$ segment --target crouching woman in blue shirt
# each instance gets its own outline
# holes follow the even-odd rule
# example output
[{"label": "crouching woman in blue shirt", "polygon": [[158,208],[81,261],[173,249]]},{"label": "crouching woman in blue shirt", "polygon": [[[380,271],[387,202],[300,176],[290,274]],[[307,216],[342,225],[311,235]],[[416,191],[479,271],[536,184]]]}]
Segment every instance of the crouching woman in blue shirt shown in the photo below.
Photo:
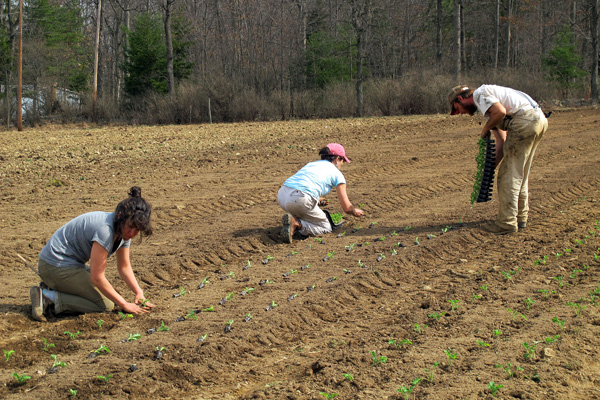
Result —
[{"label": "crouching woman in blue shirt", "polygon": [[[114,212],[90,212],[77,217],[67,223],[55,232],[40,253],[38,265],[40,275],[43,281],[40,286],[30,288],[30,296],[32,304],[32,318],[43,322],[48,315],[67,313],[82,313],[111,311],[117,306],[126,312],[135,314],[147,312],[155,305],[147,302],[134,274],[130,262],[130,247],[131,239],[140,234],[140,239],[152,235],[151,216],[151,207],[141,195],[141,187],[135,186],[130,189],[129,197],[118,204]],[[105,276],[108,258],[116,253],[118,273],[135,295],[132,302],[127,301],[118,293]]]},{"label": "crouching woman in blue shirt", "polygon": [[346,180],[340,170],[344,162],[350,162],[345,153],[344,147],[337,143],[330,143],[319,151],[321,160],[308,163],[294,175],[286,180],[278,193],[277,199],[279,204],[287,213],[282,218],[282,236],[286,242],[291,243],[294,232],[298,232],[305,236],[314,236],[331,232],[333,228],[331,223],[324,211],[319,206],[327,205],[327,201],[322,196],[326,195],[335,187],[342,208],[345,213],[358,217],[363,215],[363,210],[354,207],[348,198],[346,190]]}]

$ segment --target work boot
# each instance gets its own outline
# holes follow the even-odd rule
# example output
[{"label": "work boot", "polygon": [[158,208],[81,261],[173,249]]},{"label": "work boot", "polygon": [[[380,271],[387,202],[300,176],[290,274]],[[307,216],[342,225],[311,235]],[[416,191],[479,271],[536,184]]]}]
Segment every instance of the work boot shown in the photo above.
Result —
[{"label": "work boot", "polygon": [[522,229],[526,228],[527,224],[527,221],[519,221],[518,224],[518,228],[521,229]]},{"label": "work boot", "polygon": [[42,288],[39,286],[34,286],[30,288],[30,297],[32,308],[32,318],[37,321],[44,322],[46,321],[46,317],[44,315],[44,304],[42,292]]},{"label": "work boot", "polygon": [[502,235],[517,232],[517,227],[505,228],[499,226],[494,222],[488,222],[481,225],[481,229],[482,229],[490,233],[497,235]]},{"label": "work boot", "polygon": [[292,238],[294,230],[293,217],[291,214],[287,213],[282,216],[282,227],[281,234],[283,238],[286,243],[292,243]]}]

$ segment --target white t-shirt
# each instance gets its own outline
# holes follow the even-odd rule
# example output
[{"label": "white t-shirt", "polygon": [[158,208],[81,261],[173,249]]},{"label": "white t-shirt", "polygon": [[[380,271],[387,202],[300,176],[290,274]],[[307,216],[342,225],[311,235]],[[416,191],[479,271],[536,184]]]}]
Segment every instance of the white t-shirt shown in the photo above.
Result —
[{"label": "white t-shirt", "polygon": [[309,195],[318,201],[320,197],[330,193],[333,187],[337,187],[340,183],[345,185],[346,181],[343,175],[335,165],[329,161],[325,160],[319,160],[307,164],[294,175],[285,181],[284,185],[293,189],[299,190]]},{"label": "white t-shirt", "polygon": [[473,99],[475,104],[482,115],[485,115],[489,108],[495,103],[500,103],[506,110],[507,115],[513,115],[521,111],[526,111],[540,106],[528,95],[517,90],[501,86],[493,85],[482,85],[473,92]]}]

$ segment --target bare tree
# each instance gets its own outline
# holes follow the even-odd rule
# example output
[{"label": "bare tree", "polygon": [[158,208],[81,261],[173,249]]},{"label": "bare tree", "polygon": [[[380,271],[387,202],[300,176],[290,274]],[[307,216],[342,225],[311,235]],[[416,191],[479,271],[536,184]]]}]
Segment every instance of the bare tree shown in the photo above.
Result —
[{"label": "bare tree", "polygon": [[173,45],[171,27],[171,16],[172,6],[176,0],[164,0],[164,23],[166,46],[167,53],[166,60],[167,79],[168,85],[168,92],[170,96],[175,96],[175,86],[173,58]]},{"label": "bare tree", "polygon": [[591,45],[592,49],[591,84],[591,101],[596,104],[599,102],[598,79],[599,60],[600,56],[598,22],[599,24],[599,6],[600,0],[590,0],[591,21],[590,25],[592,42]]},{"label": "bare tree", "polygon": [[455,61],[454,68],[455,76],[458,82],[461,78],[462,70],[462,48],[461,44],[462,30],[461,17],[462,0],[454,0],[454,63]]}]

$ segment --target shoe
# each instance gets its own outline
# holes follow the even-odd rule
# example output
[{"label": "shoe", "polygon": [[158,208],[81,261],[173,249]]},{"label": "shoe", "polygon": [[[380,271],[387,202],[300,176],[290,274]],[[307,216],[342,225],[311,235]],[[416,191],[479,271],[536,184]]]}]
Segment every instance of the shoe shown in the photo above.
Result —
[{"label": "shoe", "polygon": [[42,288],[39,286],[35,286],[30,288],[30,297],[32,308],[32,318],[37,321],[44,322],[46,321],[46,317],[44,315],[44,304],[42,292]]},{"label": "shoe", "polygon": [[282,216],[282,222],[283,228],[282,226],[281,234],[283,238],[286,243],[292,243],[293,231],[293,217],[291,214],[287,213]]},{"label": "shoe", "polygon": [[489,222],[481,225],[481,228],[486,231],[493,234],[498,235],[502,235],[517,232],[517,228],[516,227],[507,229],[499,226],[494,222]]},{"label": "shoe", "polygon": [[518,222],[518,227],[519,229],[523,229],[526,228],[527,224],[527,221],[521,221],[523,222]]}]

